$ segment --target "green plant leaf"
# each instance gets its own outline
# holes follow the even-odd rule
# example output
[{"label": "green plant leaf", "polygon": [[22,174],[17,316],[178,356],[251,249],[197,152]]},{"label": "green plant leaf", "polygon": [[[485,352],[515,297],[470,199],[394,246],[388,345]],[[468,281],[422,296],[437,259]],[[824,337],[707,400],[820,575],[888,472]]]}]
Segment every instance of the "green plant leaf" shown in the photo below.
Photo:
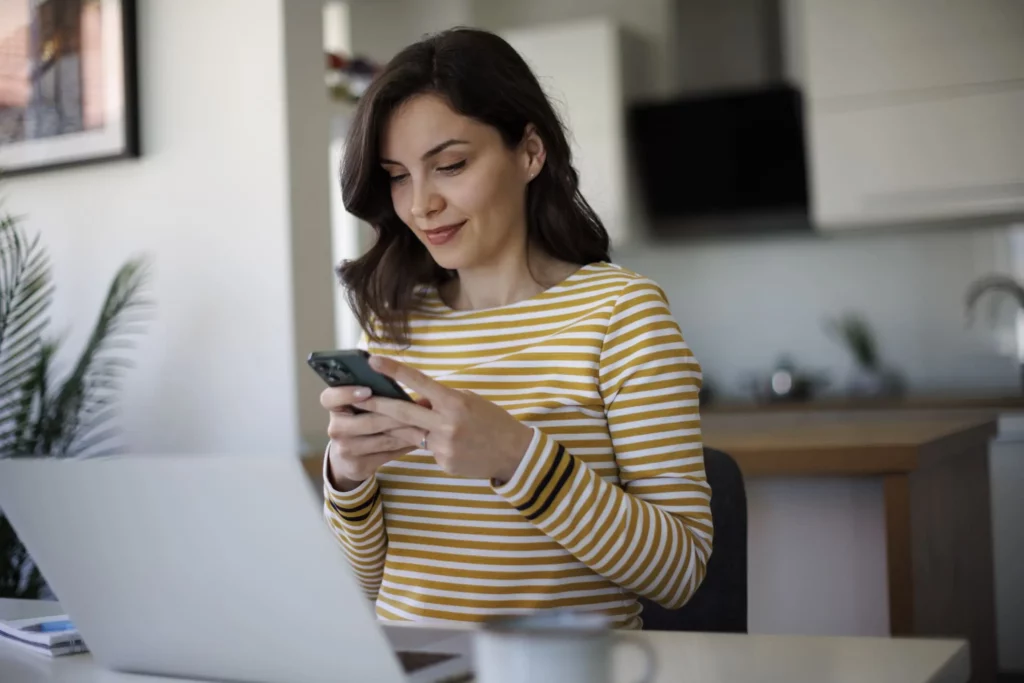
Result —
[{"label": "green plant leaf", "polygon": [[13,216],[4,216],[0,221],[0,396],[4,397],[0,413],[0,458],[23,454],[28,447],[26,429],[32,421],[31,411],[40,392],[32,384],[40,376],[39,359],[43,346],[41,334],[48,323],[47,315],[53,292],[48,259],[41,246],[39,236],[28,239]]},{"label": "green plant leaf", "polygon": [[[126,347],[129,337],[137,331],[140,313],[152,305],[141,296],[148,274],[146,263],[140,259],[134,259],[124,264],[114,277],[92,332],[73,370],[63,382],[51,408],[52,414],[61,416],[61,432],[50,445],[50,452],[54,457],[85,456],[99,444],[108,442],[112,436],[104,432],[103,439],[89,438],[109,422],[112,412],[98,413],[105,417],[101,420],[94,419],[98,409],[108,405],[108,399],[118,388],[118,380],[130,365],[124,359],[111,354]],[[91,414],[93,419],[84,419]]]}]

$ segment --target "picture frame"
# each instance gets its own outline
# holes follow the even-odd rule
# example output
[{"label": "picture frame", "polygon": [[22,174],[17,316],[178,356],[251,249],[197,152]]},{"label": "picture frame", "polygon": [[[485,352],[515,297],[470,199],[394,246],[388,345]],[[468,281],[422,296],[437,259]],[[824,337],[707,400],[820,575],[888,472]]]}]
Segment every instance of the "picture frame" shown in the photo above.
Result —
[{"label": "picture frame", "polygon": [[140,156],[136,16],[136,0],[0,0],[0,107],[0,174],[8,176]]}]

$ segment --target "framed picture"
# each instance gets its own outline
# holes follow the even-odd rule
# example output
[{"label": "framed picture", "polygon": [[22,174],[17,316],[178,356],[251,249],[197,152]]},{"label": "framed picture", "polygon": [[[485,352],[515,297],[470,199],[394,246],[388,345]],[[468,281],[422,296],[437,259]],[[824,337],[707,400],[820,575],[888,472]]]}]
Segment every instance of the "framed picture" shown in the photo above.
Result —
[{"label": "framed picture", "polygon": [[135,0],[0,0],[0,174],[9,175],[140,155],[137,89]]}]

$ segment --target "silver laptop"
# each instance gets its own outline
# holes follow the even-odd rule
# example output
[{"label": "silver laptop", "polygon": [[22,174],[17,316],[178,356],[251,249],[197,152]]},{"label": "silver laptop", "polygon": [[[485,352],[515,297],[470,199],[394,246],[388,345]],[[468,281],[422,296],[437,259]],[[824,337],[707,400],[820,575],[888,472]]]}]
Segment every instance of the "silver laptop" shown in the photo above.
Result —
[{"label": "silver laptop", "polygon": [[382,626],[353,575],[342,550],[322,519],[320,491],[293,456],[127,456],[77,461],[0,460],[0,508],[8,517],[100,665],[119,671],[258,683],[302,683],[352,681],[427,683],[468,674],[470,669],[469,630]]}]

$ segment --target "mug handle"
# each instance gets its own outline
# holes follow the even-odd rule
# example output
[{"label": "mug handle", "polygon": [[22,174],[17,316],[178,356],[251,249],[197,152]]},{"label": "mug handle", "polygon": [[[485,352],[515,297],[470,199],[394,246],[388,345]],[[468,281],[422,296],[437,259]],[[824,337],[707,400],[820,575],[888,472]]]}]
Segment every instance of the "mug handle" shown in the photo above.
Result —
[{"label": "mug handle", "polygon": [[619,633],[616,636],[615,646],[621,645],[634,647],[642,652],[645,658],[645,662],[643,675],[635,683],[653,683],[657,670],[657,658],[654,649],[648,641],[636,636]]}]

